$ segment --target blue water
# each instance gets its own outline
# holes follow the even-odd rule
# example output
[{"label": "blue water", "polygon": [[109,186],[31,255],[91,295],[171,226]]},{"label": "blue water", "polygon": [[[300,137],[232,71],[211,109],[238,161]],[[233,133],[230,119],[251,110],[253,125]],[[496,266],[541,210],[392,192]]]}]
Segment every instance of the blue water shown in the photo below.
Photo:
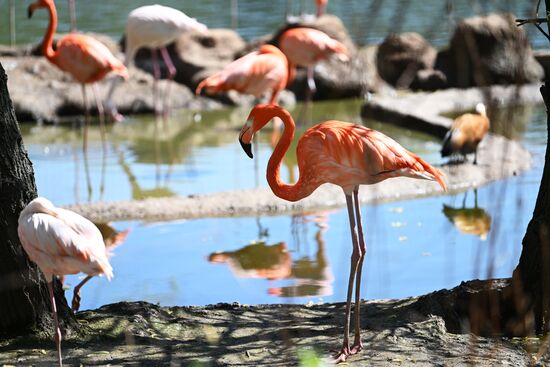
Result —
[{"label": "blue water", "polygon": [[[305,213],[301,216],[283,216],[252,218],[201,219],[161,223],[122,222],[113,224],[118,230],[132,229],[126,241],[117,250],[112,261],[116,278],[109,284],[103,279],[94,279],[83,290],[83,308],[93,308],[107,303],[125,300],[145,300],[165,305],[202,304],[237,301],[245,304],[264,303],[300,303],[345,300],[351,245],[346,211],[342,209],[324,213]],[[477,205],[489,216],[490,230],[484,239],[477,235],[464,234],[443,215],[443,205],[474,208],[475,193],[461,194],[367,206],[363,206],[363,221],[368,251],[363,274],[362,297],[367,299],[398,298],[423,294],[438,289],[452,287],[467,279],[510,276],[519,258],[522,238],[531,215],[540,182],[546,140],[545,109],[534,108],[521,141],[533,152],[533,169],[516,177],[490,184],[477,190]],[[285,241],[292,263],[293,272],[282,279],[270,280],[254,272],[235,271],[227,264],[214,264],[206,261],[212,253],[221,251],[234,252],[260,239],[271,245]],[[259,267],[263,260],[258,257],[248,262]],[[68,283],[73,285],[78,281],[77,277],[69,277]],[[376,186],[360,188],[369,191]]]},{"label": "blue water", "polygon": [[[453,1],[431,0],[330,0],[327,13],[335,14],[341,18],[355,41],[361,44],[378,43],[390,33],[412,31],[420,33],[438,47],[443,47],[448,43],[449,31],[461,18],[493,11],[509,11],[521,18],[532,15],[536,2],[531,0],[457,0]],[[164,0],[151,2],[146,0],[86,1],[77,0],[77,16],[78,28],[83,31],[106,33],[118,40],[124,31],[127,14],[136,7],[156,3],[177,8],[213,28],[230,28],[232,23],[230,8],[230,0],[206,0],[196,1]],[[314,2],[310,0],[292,1],[238,0],[237,31],[247,40],[270,33],[282,24],[287,13],[299,14],[303,2],[306,13],[314,13]],[[47,17],[44,11],[37,12],[30,21],[26,17],[26,8],[31,1],[15,0],[17,43],[40,42],[47,23]],[[0,44],[9,44],[9,23],[8,0],[0,0]],[[68,8],[67,1],[57,0],[57,4],[60,22],[58,32],[67,32],[69,28]],[[530,39],[535,48],[547,47],[548,41],[533,27],[526,27]],[[287,9],[287,3],[292,3],[291,7]]]}]

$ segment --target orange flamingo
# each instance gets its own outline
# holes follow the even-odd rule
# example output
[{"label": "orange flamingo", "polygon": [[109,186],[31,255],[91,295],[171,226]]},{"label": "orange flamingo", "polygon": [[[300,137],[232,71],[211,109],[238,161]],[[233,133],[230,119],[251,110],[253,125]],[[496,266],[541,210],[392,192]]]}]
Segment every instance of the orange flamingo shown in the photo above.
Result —
[{"label": "orange flamingo", "polygon": [[292,66],[301,66],[307,68],[307,79],[309,92],[314,93],[316,89],[314,78],[314,66],[319,62],[325,60],[334,55],[343,62],[349,61],[349,56],[347,48],[340,42],[330,37],[325,33],[316,29],[304,27],[297,27],[283,30],[274,38],[274,42],[287,57]]},{"label": "orange flamingo", "polygon": [[[128,72],[126,68],[109,50],[106,46],[91,37],[80,34],[73,33],[63,37],[57,43],[56,50],[53,49],[53,36],[57,26],[57,14],[55,5],[53,0],[37,0],[28,7],[28,17],[31,18],[34,11],[38,8],[47,8],[49,15],[49,24],[45,34],[42,46],[42,52],[46,58],[60,69],[68,73],[82,85],[82,92],[87,116],[88,114],[88,108],[85,85],[92,84],[92,89],[100,117],[103,132],[103,107],[98,98],[97,88],[93,83],[103,79],[108,73],[112,72],[119,75],[125,79],[128,79]],[[84,147],[86,147],[87,121],[86,122],[84,133]]]},{"label": "orange flamingo", "polygon": [[442,146],[441,153],[442,157],[458,154],[461,154],[465,158],[466,154],[474,153],[474,159],[473,163],[477,165],[477,148],[480,142],[487,133],[489,129],[490,123],[486,113],[486,106],[482,103],[476,104],[476,114],[469,113],[461,115],[454,120],[450,130],[446,133]]},{"label": "orange flamingo", "polygon": [[263,45],[258,51],[252,52],[232,62],[219,72],[203,80],[196,88],[196,95],[200,95],[201,91],[205,88],[209,94],[214,94],[225,91],[231,90],[235,90],[240,93],[253,95],[258,98],[271,90],[270,104],[277,103],[278,95],[286,86],[293,77],[293,73],[286,57],[278,48],[272,45]]},{"label": "orange flamingo", "polygon": [[113,271],[108,259],[109,253],[106,249],[100,232],[96,226],[87,219],[71,211],[56,207],[47,199],[40,197],[30,202],[21,212],[18,221],[18,234],[23,248],[31,260],[37,264],[47,281],[50,298],[55,329],[55,337],[59,367],[62,367],[61,340],[61,333],[57,316],[56,304],[52,284],[54,275],[75,274],[82,271],[89,275],[96,275],[103,274],[110,280],[113,276]]},{"label": "orange flamingo", "polygon": [[[280,118],[284,124],[284,131],[268,162],[267,171],[267,181],[275,195],[285,200],[296,201],[309,196],[316,188],[325,183],[330,183],[340,186],[344,192],[347,204],[353,248],[347,295],[346,313],[346,322],[344,326],[344,339],[342,349],[336,357],[336,362],[345,361],[348,356],[359,352],[362,348],[360,333],[360,287],[362,266],[366,249],[363,234],[358,193],[359,185],[376,183],[392,177],[404,176],[437,181],[445,191],[446,189],[443,174],[416,155],[408,151],[392,139],[377,131],[355,124],[333,120],[324,122],[309,128],[299,140],[296,151],[299,170],[299,180],[293,185],[284,184],[280,176],[280,166],[284,155],[290,146],[295,130],[295,125],[290,113],[278,106],[261,104],[253,108],[246,123],[239,134],[239,140],[246,154],[252,158],[251,144],[254,134],[262,128],[274,117]],[[349,331],[351,303],[354,282],[356,283],[355,294],[355,337],[353,345],[349,345]]]}]

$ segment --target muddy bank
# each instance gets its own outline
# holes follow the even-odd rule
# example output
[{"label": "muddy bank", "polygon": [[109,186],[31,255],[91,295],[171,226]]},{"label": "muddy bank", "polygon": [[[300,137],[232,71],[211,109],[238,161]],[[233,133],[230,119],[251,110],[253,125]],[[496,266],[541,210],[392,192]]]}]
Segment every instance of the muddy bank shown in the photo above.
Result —
[{"label": "muddy bank", "polygon": [[[221,304],[202,307],[162,307],[143,302],[109,304],[96,310],[80,312],[77,316],[82,328],[82,335],[67,336],[63,343],[65,361],[68,365],[153,366],[187,366],[191,365],[218,366],[271,366],[324,365],[332,353],[341,347],[345,303],[298,305],[257,305]],[[525,348],[525,343],[514,339],[474,337],[468,334],[453,334],[447,331],[445,320],[440,316],[433,315],[426,307],[428,297],[434,302],[440,302],[439,292],[435,292],[422,297],[399,300],[369,301],[362,304],[362,333],[365,349],[359,354],[350,358],[349,364],[355,366],[508,366],[520,367],[532,365],[533,358]],[[41,366],[55,366],[54,342],[51,337],[44,336],[40,338],[5,341],[0,344],[0,363]],[[318,359],[320,364],[304,364]],[[536,344],[533,352],[539,350]]]}]

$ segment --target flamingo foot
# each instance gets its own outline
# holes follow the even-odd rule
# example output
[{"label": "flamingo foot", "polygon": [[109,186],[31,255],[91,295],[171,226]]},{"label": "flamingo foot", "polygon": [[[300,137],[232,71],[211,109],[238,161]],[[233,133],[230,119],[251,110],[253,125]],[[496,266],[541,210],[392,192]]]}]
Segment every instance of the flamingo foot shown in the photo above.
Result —
[{"label": "flamingo foot", "polygon": [[357,341],[355,341],[350,350],[350,355],[353,355],[358,353],[363,349],[363,345],[361,341],[359,340]]},{"label": "flamingo foot", "polygon": [[81,300],[80,291],[78,290],[73,293],[72,306],[72,310],[75,314],[79,309]]},{"label": "flamingo foot", "polygon": [[333,364],[338,364],[346,361],[348,356],[349,356],[352,354],[349,347],[345,346],[340,350],[340,351],[334,358],[333,362],[335,363]]}]

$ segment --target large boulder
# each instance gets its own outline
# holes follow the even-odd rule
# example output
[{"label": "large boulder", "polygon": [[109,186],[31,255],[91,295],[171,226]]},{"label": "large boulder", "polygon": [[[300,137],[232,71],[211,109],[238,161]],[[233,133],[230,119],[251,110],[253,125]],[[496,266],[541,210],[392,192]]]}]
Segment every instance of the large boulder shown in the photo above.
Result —
[{"label": "large boulder", "polygon": [[420,35],[416,33],[410,32],[399,34],[391,34],[379,45],[376,61],[378,72],[383,79],[390,84],[399,88],[407,88],[411,86],[417,77],[418,70],[429,70],[433,69],[437,55],[435,48],[431,45]]},{"label": "large boulder", "polygon": [[458,24],[450,42],[450,47],[446,56],[448,65],[441,67],[446,72],[449,83],[453,86],[463,88],[474,86],[483,86],[497,84],[520,84],[534,82],[541,80],[543,76],[543,69],[535,60],[525,32],[515,24],[515,17],[510,14],[490,14],[486,16],[477,16],[465,19]]}]

